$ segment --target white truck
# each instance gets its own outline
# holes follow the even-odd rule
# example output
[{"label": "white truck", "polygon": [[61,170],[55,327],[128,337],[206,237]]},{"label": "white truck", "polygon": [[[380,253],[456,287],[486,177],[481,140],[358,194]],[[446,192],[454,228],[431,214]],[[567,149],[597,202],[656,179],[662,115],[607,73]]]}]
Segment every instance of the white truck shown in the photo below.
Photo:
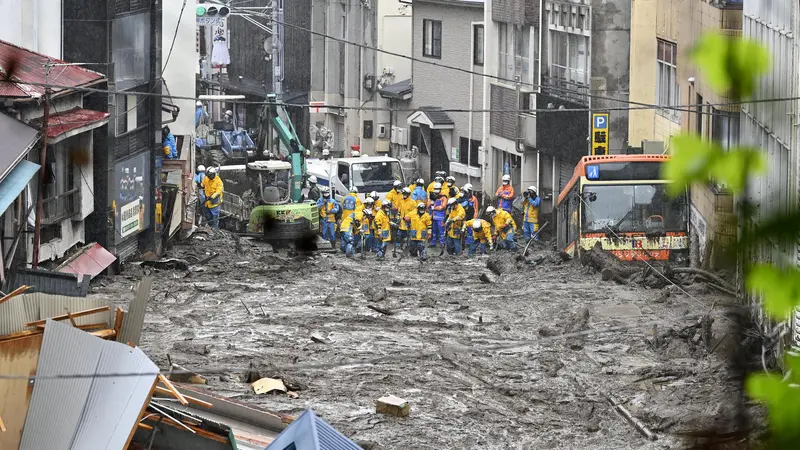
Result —
[{"label": "white truck", "polygon": [[400,161],[394,158],[382,156],[360,156],[362,157],[342,158],[326,160],[318,159],[307,159],[307,174],[316,176],[319,186],[329,186],[336,199],[340,201],[348,194],[351,186],[355,186],[358,190],[359,195],[362,199],[371,192],[376,190],[382,201],[393,188],[394,181],[400,180],[405,187],[406,183]]}]

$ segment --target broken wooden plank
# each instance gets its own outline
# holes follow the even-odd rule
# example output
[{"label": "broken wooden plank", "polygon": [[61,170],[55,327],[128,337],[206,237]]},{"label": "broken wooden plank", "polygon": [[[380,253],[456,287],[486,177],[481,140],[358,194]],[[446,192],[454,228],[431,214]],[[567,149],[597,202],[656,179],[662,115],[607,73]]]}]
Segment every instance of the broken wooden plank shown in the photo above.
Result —
[{"label": "broken wooden plank", "polygon": [[98,329],[103,329],[107,328],[108,324],[105,322],[97,322],[99,323],[95,323],[83,325],[78,325],[76,328],[83,330]]},{"label": "broken wooden plank", "polygon": [[7,430],[4,423],[2,419],[2,417],[0,417],[0,432],[6,432]]},{"label": "broken wooden plank", "polygon": [[153,430],[153,427],[149,425],[140,422],[136,425],[140,428],[147,430]]},{"label": "broken wooden plank", "polygon": [[[184,398],[190,403],[207,408],[212,408],[212,404],[196,398],[189,396],[184,396]],[[173,392],[168,389],[158,386],[157,385],[155,392],[160,394],[165,395],[173,396]]]},{"label": "broken wooden plank", "polygon": [[387,309],[381,308],[377,306],[369,304],[367,306],[368,308],[385,315],[391,316],[394,315],[394,312]]},{"label": "broken wooden plank", "polygon": [[42,333],[44,331],[41,329],[36,329],[34,330],[27,330],[15,333],[8,334],[6,335],[0,336],[0,341],[10,340],[12,339],[23,338]]},{"label": "broken wooden plank", "polygon": [[627,421],[641,434],[649,440],[653,441],[657,440],[657,436],[650,430],[638,419],[633,416],[623,405],[614,401],[611,397],[607,397],[608,402],[612,407],[615,410]]},{"label": "broken wooden plank", "polygon": [[[74,318],[81,317],[111,310],[110,306],[105,306],[77,312],[70,314]],[[32,322],[25,324],[25,327],[32,327],[40,325],[44,325],[48,319],[43,319],[38,321]],[[49,319],[57,321],[67,319],[71,316],[68,314],[56,316],[49,318]]]},{"label": "broken wooden plank", "polygon": [[0,304],[1,304],[25,292],[31,288],[30,286],[24,285],[18,288],[10,293],[1,298],[0,299]]},{"label": "broken wooden plank", "polygon": [[78,328],[78,326],[73,316],[69,311],[69,310],[65,308],[66,309],[66,313],[70,322],[73,327]]},{"label": "broken wooden plank", "polygon": [[120,335],[120,331],[124,320],[125,312],[122,308],[123,307],[117,307],[115,314],[115,318],[114,329],[118,337]]},{"label": "broken wooden plank", "polygon": [[174,397],[179,400],[180,403],[184,405],[188,405],[188,401],[174,386],[168,379],[161,374],[159,374],[158,377],[159,381],[167,387],[167,389],[171,391]]},{"label": "broken wooden plank", "polygon": [[111,329],[103,329],[105,330],[101,330],[88,333],[102,339],[111,339],[116,337],[116,333],[115,330]]}]

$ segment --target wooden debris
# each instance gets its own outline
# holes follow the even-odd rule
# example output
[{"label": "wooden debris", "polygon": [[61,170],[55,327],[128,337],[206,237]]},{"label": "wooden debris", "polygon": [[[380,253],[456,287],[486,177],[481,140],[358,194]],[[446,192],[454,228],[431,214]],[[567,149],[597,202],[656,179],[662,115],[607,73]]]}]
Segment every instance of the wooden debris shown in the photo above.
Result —
[{"label": "wooden debris", "polygon": [[323,338],[312,335],[310,338],[313,342],[321,344],[328,344],[327,340],[326,340]]},{"label": "wooden debris", "polygon": [[251,311],[242,299],[240,299],[240,301],[245,308],[248,314],[248,315],[252,315]]},{"label": "wooden debris", "polygon": [[103,330],[96,331],[89,333],[91,334],[102,339],[111,339],[116,338],[116,331],[112,329],[105,329]]},{"label": "wooden debris", "polygon": [[393,395],[382,397],[376,401],[376,413],[385,414],[397,417],[404,417],[410,415],[410,407],[407,401]]},{"label": "wooden debris", "polygon": [[584,252],[581,258],[582,265],[591,267],[602,274],[600,275],[604,281],[609,281],[613,280],[619,283],[625,284],[627,279],[635,273],[639,272],[639,268],[624,265],[617,258],[603,250],[601,242],[597,242],[591,250]]},{"label": "wooden debris", "polygon": [[38,328],[33,330],[27,330],[15,333],[8,334],[6,335],[0,336],[0,341],[10,340],[12,339],[23,338],[38,334],[42,334],[44,329]]},{"label": "wooden debris", "polygon": [[207,379],[198,374],[194,373],[183,367],[176,364],[171,364],[170,372],[167,378],[171,381],[195,384],[201,384],[203,385],[207,384]]},{"label": "wooden debris", "polygon": [[25,292],[31,288],[30,286],[25,285],[20,287],[8,294],[1,298],[0,299],[0,304],[2,304],[7,301]]},{"label": "wooden debris", "polygon": [[165,385],[168,390],[171,391],[174,396],[180,403],[184,405],[188,405],[188,401],[174,386],[168,379],[159,373],[158,378],[161,383]]},{"label": "wooden debris", "polygon": [[278,392],[286,393],[288,391],[286,387],[281,379],[271,378],[261,378],[252,384],[252,388],[256,394],[264,394]]},{"label": "wooden debris", "polygon": [[140,428],[147,430],[153,430],[153,427],[144,423],[140,422],[136,425]]},{"label": "wooden debris", "polygon": [[634,427],[638,432],[651,441],[657,440],[657,436],[650,430],[639,420],[632,415],[622,404],[615,402],[612,398],[608,397],[607,399],[612,408],[616,411]]},{"label": "wooden debris", "polygon": [[[190,403],[208,408],[212,408],[212,404],[196,398],[189,396],[184,395],[184,398]],[[174,396],[171,390],[164,388],[160,386],[156,386],[154,393],[155,392],[163,395],[167,395],[174,398]]]},{"label": "wooden debris", "polygon": [[[104,306],[100,307],[91,309],[63,315],[51,317],[50,319],[56,321],[64,320],[70,318],[70,316],[73,318],[81,317],[111,310],[111,306]],[[48,319],[41,320],[25,324],[25,327],[34,327],[40,325],[44,325]]]},{"label": "wooden debris", "polygon": [[4,423],[2,419],[2,417],[0,417],[0,432],[6,432],[7,430]]},{"label": "wooden debris", "polygon": [[115,315],[114,331],[115,330],[117,336],[119,336],[124,320],[125,312],[121,307],[117,307],[117,308]]},{"label": "wooden debris", "polygon": [[394,315],[394,312],[387,309],[381,308],[374,305],[367,305],[368,308],[385,315],[391,316]]}]

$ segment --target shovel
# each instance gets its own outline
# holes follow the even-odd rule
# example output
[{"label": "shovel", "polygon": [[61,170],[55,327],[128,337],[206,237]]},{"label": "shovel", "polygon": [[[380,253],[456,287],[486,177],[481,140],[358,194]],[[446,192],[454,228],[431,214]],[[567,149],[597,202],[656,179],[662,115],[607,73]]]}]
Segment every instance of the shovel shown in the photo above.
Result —
[{"label": "shovel", "polygon": [[525,247],[522,256],[524,257],[526,256],[529,245],[538,237],[540,232],[547,226],[549,222],[545,222],[545,224],[536,232],[534,234],[528,242]]},{"label": "shovel", "polygon": [[365,235],[362,232],[361,237],[362,244],[361,251],[361,260],[366,259]]}]

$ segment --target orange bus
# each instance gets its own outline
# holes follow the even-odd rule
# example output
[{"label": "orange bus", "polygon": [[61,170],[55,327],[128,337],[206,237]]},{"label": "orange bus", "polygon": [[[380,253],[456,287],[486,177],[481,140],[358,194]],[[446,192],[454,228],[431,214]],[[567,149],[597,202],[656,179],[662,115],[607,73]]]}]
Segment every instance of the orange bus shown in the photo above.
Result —
[{"label": "orange bus", "polygon": [[557,198],[557,235],[559,247],[573,257],[591,249],[599,242],[604,250],[624,261],[668,261],[687,265],[689,258],[689,222],[688,189],[675,198],[666,193],[666,185],[672,182],[661,177],[663,164],[671,157],[664,155],[610,155],[606,156],[584,156],[575,168],[573,176]]}]

